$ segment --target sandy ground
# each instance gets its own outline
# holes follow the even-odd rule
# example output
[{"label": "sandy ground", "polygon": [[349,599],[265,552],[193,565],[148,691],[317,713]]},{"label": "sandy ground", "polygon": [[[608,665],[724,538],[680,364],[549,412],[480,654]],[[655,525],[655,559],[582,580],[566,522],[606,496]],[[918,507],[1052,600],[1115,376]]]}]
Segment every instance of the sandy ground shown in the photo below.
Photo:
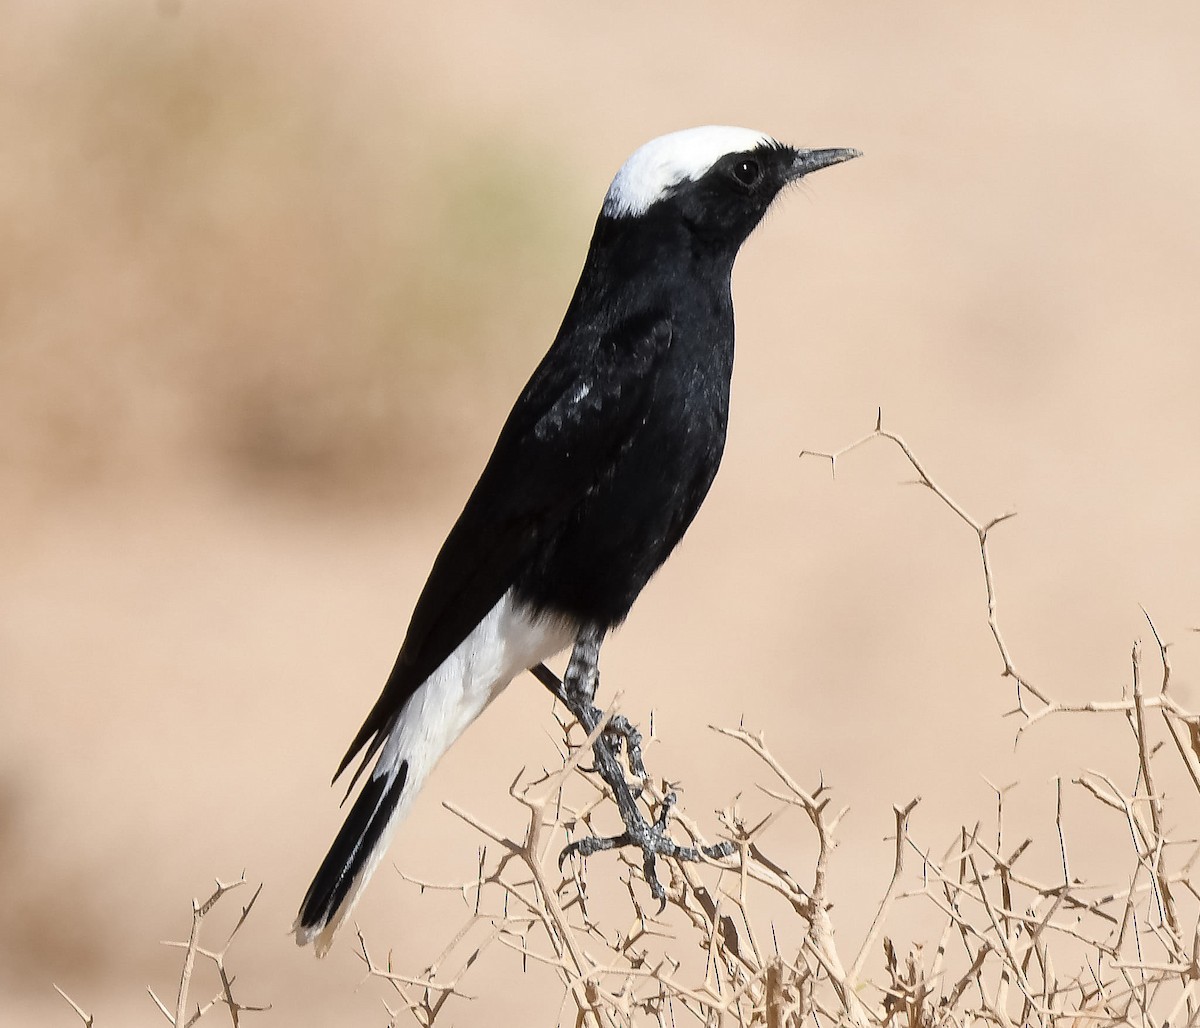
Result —
[{"label": "sandy ground", "polygon": [[[380,989],[364,985],[348,940],[319,965],[286,936],[299,897],[340,820],[328,777],[388,670],[422,579],[513,397],[557,327],[607,181],[632,147],[665,130],[706,122],[752,125],[799,144],[860,147],[865,159],[822,174],[784,202],[746,248],[734,278],[740,341],[730,442],[719,481],[687,540],[605,650],[605,682],[638,721],[655,709],[657,768],[685,783],[688,808],[702,820],[754,780],[752,766],[706,731],[710,723],[767,726],[775,750],[805,782],[823,776],[849,806],[833,888],[842,933],[860,934],[887,879],[892,804],[922,794],[913,830],[937,847],[994,808],[988,781],[1016,781],[1013,831],[1053,831],[1053,777],[1102,763],[1131,774],[1119,724],[1042,725],[1013,752],[1012,692],[989,634],[975,538],[878,442],[830,468],[798,452],[839,447],[871,430],[877,407],[957,500],[978,518],[1019,510],[993,537],[1002,626],[1018,664],[1055,697],[1113,698],[1128,679],[1130,644],[1148,635],[1139,602],[1172,643],[1179,697],[1198,703],[1200,376],[1199,9],[1193,3],[1022,5],[995,12],[975,5],[447,4],[418,7],[362,0],[300,15],[288,3],[144,2],[105,5],[8,3],[0,11],[0,485],[0,855],[0,1024],[72,1024],[54,981],[109,1024],[155,1023],[144,985],[170,992],[175,958],[156,943],[187,931],[188,904],[217,875],[266,882],[234,963],[249,999],[274,1003],[262,1025],[380,1024]],[[410,873],[451,880],[472,874],[477,841],[440,806],[447,798],[516,827],[504,786],[521,766],[549,759],[550,704],[532,680],[519,680],[444,761],[390,855]],[[409,969],[431,959],[457,921],[385,869],[362,904],[360,924]],[[502,960],[484,968],[450,1023],[554,1024],[556,985]],[[1078,816],[1079,853],[1104,863],[1105,834]],[[803,866],[811,839],[785,824],[776,844]]]}]

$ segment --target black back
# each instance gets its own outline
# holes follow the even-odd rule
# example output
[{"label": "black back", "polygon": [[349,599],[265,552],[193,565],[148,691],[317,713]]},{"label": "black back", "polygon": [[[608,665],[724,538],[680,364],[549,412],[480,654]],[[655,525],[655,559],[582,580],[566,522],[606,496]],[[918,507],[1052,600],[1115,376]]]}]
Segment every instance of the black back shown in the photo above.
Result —
[{"label": "black back", "polygon": [[751,154],[763,174],[750,185],[735,174],[743,157],[729,155],[697,182],[685,182],[640,215],[599,217],[581,277],[556,339],[509,413],[489,461],[433,565],[388,682],[337,771],[339,775],[365,745],[364,766],[381,743],[385,730],[414,692],[509,590],[534,613],[609,628],[624,620],[636,596],[678,543],[706,495],[720,463],[726,432],[734,340],[730,277],[737,251],[788,177],[796,151],[766,144]]}]

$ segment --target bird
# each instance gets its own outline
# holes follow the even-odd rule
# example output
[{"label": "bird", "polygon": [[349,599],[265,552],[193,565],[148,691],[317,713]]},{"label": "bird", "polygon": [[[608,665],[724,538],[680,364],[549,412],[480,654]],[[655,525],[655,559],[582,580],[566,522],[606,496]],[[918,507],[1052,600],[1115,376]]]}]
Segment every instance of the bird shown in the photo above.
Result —
[{"label": "bird", "polygon": [[[638,595],[681,540],[715,479],[725,443],[734,352],[731,274],[739,249],[783,190],[812,172],[861,156],[855,148],[809,149],[789,146],[760,131],[709,124],[661,135],[639,147],[620,167],[604,197],[579,279],[556,336],[511,409],[481,474],[431,567],[391,673],[333,776],[335,782],[359,756],[346,798],[374,759],[372,768],[302,902],[292,930],[297,941],[324,956],[380,861],[397,827],[441,756],[516,676],[530,669],[579,715],[592,711],[601,642],[625,620]],[[543,663],[570,646],[574,650],[561,684]],[[600,839],[585,853],[614,844]]]}]

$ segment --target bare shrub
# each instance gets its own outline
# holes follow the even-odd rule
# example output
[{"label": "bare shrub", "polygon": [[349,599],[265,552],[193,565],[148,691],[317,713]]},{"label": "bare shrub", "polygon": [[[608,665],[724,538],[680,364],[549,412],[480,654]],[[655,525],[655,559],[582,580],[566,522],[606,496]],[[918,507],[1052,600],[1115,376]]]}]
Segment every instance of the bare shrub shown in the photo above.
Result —
[{"label": "bare shrub", "polygon": [[[979,547],[988,626],[1016,692],[1017,736],[1050,718],[1082,720],[1091,717],[1118,718],[1128,726],[1127,744],[1104,769],[1087,769],[1069,783],[1056,780],[1053,834],[1042,840],[1058,855],[1051,875],[1030,866],[1031,837],[1014,841],[1005,834],[1009,786],[995,786],[994,830],[982,820],[963,826],[938,850],[915,837],[909,825],[920,798],[894,805],[894,862],[873,921],[853,946],[843,946],[826,892],[842,815],[824,782],[806,789],[773,754],[763,734],[742,727],[713,729],[727,745],[749,750],[763,774],[759,792],[773,806],[765,816],[748,817],[738,796],[719,815],[721,831],[734,855],[698,864],[663,858],[668,894],[661,909],[647,908],[643,866],[621,850],[622,875],[590,874],[588,864],[558,864],[564,845],[616,818],[611,792],[582,766],[615,711],[615,703],[589,737],[574,722],[560,721],[562,764],[551,771],[517,775],[508,791],[527,816],[519,838],[448,802],[482,839],[476,875],[451,885],[406,879],[422,889],[459,892],[466,912],[442,951],[422,971],[403,972],[358,934],[359,953],[369,977],[385,983],[390,1021],[431,1026],[458,1010],[471,971],[486,954],[546,972],[563,989],[558,1021],[592,1028],[657,1024],[934,1028],[965,1025],[1190,1026],[1200,1022],[1200,894],[1192,871],[1200,848],[1185,826],[1200,824],[1200,719],[1172,694],[1170,652],[1151,621],[1156,672],[1149,675],[1140,644],[1133,645],[1129,683],[1118,698],[1062,703],[1019,671],[1001,633],[988,534],[1010,514],[984,522],[972,517],[932,479],[901,437],[883,429],[881,417],[872,433],[827,458],[835,469],[844,455],[879,438],[897,445],[923,484],[971,530]],[[237,1028],[241,1012],[264,1009],[236,1001],[224,959],[259,894],[253,894],[221,948],[202,947],[199,936],[206,917],[240,880],[193,904],[193,922],[185,953],[174,1005],[151,993],[160,1013],[176,1028],[187,1028],[221,1007]],[[649,778],[634,783],[652,819],[672,807],[672,825],[698,848],[705,843],[698,825],[674,803],[671,784]],[[812,826],[812,860],[775,851],[769,835],[774,823],[795,811]],[[1105,842],[1076,853],[1063,819],[1069,787]],[[900,909],[919,911],[934,927],[925,945],[903,924],[905,942],[888,935]],[[205,1003],[190,999],[198,957],[214,969],[218,984]],[[1115,881],[1092,880],[1115,854],[1124,864]],[[94,1018],[62,993],[88,1028]]]},{"label": "bare shrub", "polygon": [[[842,951],[825,893],[840,817],[824,784],[806,790],[775,757],[763,735],[740,727],[715,729],[723,738],[752,752],[770,783],[759,787],[777,806],[750,825],[734,800],[721,814],[722,833],[735,847],[735,856],[702,865],[665,860],[670,879],[664,910],[646,909],[642,867],[623,852],[625,902],[603,893],[608,881],[589,885],[586,867],[556,865],[563,846],[612,811],[612,795],[580,766],[592,742],[564,722],[561,768],[513,782],[509,793],[528,813],[524,836],[515,839],[451,803],[446,806],[483,836],[477,876],[453,885],[416,881],[420,888],[460,891],[468,913],[444,950],[420,973],[405,974],[376,957],[360,933],[360,954],[370,975],[388,983],[391,1020],[434,1025],[485,951],[503,949],[555,976],[564,990],[559,1022],[598,1026],[643,1024],[929,1026],[976,1024],[1193,1025],[1200,1019],[1200,897],[1192,876],[1197,841],[1174,826],[1195,824],[1200,788],[1200,719],[1172,696],[1169,652],[1153,627],[1158,683],[1148,688],[1140,645],[1133,646],[1130,684],[1119,698],[1072,704],[1058,701],[1019,671],[1001,632],[988,534],[1011,514],[984,521],[972,517],[934,481],[901,437],[883,429],[881,416],[871,433],[837,453],[820,454],[832,463],[878,438],[897,445],[919,478],[973,533],[979,546],[989,628],[1016,692],[1017,735],[1050,717],[1121,717],[1129,726],[1128,749],[1113,758],[1135,771],[1088,770],[1072,782],[1102,825],[1106,854],[1124,854],[1125,873],[1116,885],[1091,882],[1089,860],[1073,854],[1063,820],[1063,781],[1056,782],[1055,847],[1061,867],[1051,879],[1022,862],[1033,840],[1005,838],[1005,788],[996,787],[995,831],[964,825],[947,848],[936,851],[911,836],[908,821],[919,799],[895,806],[894,868],[870,928],[851,950]],[[815,860],[802,870],[770,849],[767,831],[781,814],[802,811],[815,833]],[[942,922],[935,945],[899,944],[884,933],[900,903],[922,906]],[[665,782],[641,781],[641,801],[651,817],[660,816],[671,788]],[[695,822],[676,808],[672,822],[697,845],[703,842]],[[786,919],[762,923],[763,898]]]},{"label": "bare shrub", "polygon": [[[227,969],[225,960],[235,938],[247,919],[262,889],[261,884],[242,909],[239,917],[219,949],[201,946],[201,932],[206,920],[226,895],[246,884],[244,877],[229,883],[217,881],[215,891],[204,901],[192,900],[192,926],[186,942],[163,942],[165,946],[183,949],[183,960],[174,1004],[170,1006],[159,997],[151,987],[147,989],[151,999],[165,1019],[175,1028],[191,1028],[215,1009],[225,1009],[235,1028],[241,1025],[240,1014],[247,1011],[267,1011],[270,1006],[252,1006],[236,1000],[233,993],[234,978]],[[211,965],[219,984],[214,996],[202,1002],[191,998],[198,958]],[[70,1005],[87,1028],[92,1028],[96,1019],[56,984],[55,989]]]}]

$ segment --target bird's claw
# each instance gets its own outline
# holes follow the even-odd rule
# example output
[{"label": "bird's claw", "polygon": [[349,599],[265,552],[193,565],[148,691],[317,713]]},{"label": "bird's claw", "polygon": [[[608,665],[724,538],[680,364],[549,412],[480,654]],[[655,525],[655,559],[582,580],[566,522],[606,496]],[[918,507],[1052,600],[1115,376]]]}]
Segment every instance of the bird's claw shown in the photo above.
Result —
[{"label": "bird's claw", "polygon": [[626,830],[618,835],[606,837],[590,836],[575,841],[564,847],[559,856],[558,865],[560,872],[568,859],[575,856],[585,859],[595,853],[628,847],[638,847],[643,855],[643,875],[653,898],[659,901],[659,914],[666,908],[667,893],[657,874],[656,861],[659,856],[693,863],[705,859],[720,859],[730,856],[734,850],[733,844],[728,841],[709,846],[693,847],[677,845],[667,834],[670,813],[678,798],[673,791],[664,797],[659,813],[653,822],[648,821],[635,807],[632,817],[626,818]]},{"label": "bird's claw", "polygon": [[589,836],[575,841],[563,848],[558,859],[558,867],[560,872],[568,858],[578,855],[585,859],[595,853],[607,850],[631,845],[632,841],[628,832],[612,837]]},{"label": "bird's claw", "polygon": [[[673,790],[667,793],[653,822],[649,821],[636,804],[649,777],[643,761],[641,732],[625,717],[615,713],[592,743],[594,762],[592,768],[582,770],[598,773],[611,790],[626,830],[611,837],[589,836],[570,843],[560,852],[558,863],[560,872],[568,859],[575,856],[585,859],[595,853],[636,846],[643,854],[643,874],[652,896],[660,902],[660,914],[666,907],[667,893],[657,874],[656,861],[659,856],[685,861],[699,861],[705,858],[720,859],[733,854],[734,846],[728,842],[698,848],[679,846],[668,835],[670,812],[678,800]],[[595,632],[580,632],[566,676],[561,680],[542,665],[534,669],[536,675],[570,711],[589,735],[601,724],[602,712],[592,704],[598,673],[595,663],[599,641]],[[623,742],[628,769],[640,784],[632,785],[622,770],[618,757]]]}]

